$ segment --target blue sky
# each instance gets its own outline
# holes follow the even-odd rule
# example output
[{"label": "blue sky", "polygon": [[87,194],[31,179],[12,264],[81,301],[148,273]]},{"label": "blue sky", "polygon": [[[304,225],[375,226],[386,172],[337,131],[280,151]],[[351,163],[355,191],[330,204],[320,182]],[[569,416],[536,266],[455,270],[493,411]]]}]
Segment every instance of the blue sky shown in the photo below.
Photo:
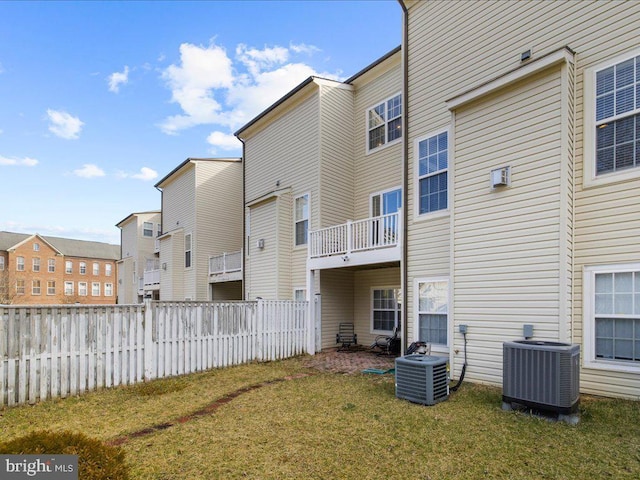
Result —
[{"label": "blue sky", "polygon": [[401,8],[395,0],[351,1],[238,1],[0,2],[0,230],[119,243],[119,231],[114,225],[132,212],[160,209],[160,194],[153,185],[187,157],[225,157],[241,155],[240,145],[231,134],[311,74],[344,80],[401,43]]}]

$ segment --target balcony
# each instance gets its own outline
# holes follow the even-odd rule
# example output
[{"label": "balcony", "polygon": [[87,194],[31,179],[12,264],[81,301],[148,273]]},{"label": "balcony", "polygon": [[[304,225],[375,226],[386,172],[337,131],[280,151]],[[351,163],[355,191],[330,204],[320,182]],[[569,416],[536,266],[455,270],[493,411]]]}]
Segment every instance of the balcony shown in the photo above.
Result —
[{"label": "balcony", "polygon": [[242,280],[243,251],[242,250],[230,253],[225,253],[218,255],[209,256],[209,282],[212,283],[221,282]]},{"label": "balcony", "polygon": [[393,213],[355,221],[349,221],[343,224],[333,226],[309,232],[309,269],[331,268],[400,261],[400,256],[402,229],[400,211]]},{"label": "balcony", "polygon": [[160,267],[158,259],[147,259],[145,269],[143,276],[143,286],[144,290],[156,290],[160,288]]}]

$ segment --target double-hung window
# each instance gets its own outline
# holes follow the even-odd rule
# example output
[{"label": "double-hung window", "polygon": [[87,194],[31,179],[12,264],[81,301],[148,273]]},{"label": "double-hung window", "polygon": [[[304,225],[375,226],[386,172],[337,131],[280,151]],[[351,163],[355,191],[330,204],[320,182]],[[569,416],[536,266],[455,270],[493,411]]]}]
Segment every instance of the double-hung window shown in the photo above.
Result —
[{"label": "double-hung window", "polygon": [[640,264],[619,265],[584,267],[584,342],[585,366],[613,370],[640,371]]},{"label": "double-hung window", "polygon": [[372,289],[372,333],[391,333],[396,328],[400,328],[401,324],[400,289],[396,287],[388,288],[376,288]]},{"label": "double-hung window", "polygon": [[153,237],[154,227],[154,226],[153,222],[143,222],[143,236],[146,237]]},{"label": "double-hung window", "polygon": [[4,271],[5,267],[5,258],[4,256],[0,256],[0,271]]},{"label": "double-hung window", "polygon": [[16,259],[16,270],[19,271],[24,271],[25,269],[25,260],[23,256],[17,256]]},{"label": "double-hung window", "polygon": [[16,294],[19,295],[24,295],[25,293],[25,280],[23,279],[17,279],[16,282]]},{"label": "double-hung window", "polygon": [[395,141],[402,137],[402,94],[398,94],[372,107],[367,110],[367,152],[373,151],[373,150]]},{"label": "double-hung window", "polygon": [[80,262],[79,265],[79,273],[83,275],[86,274],[86,262]]},{"label": "double-hung window", "polygon": [[309,194],[304,194],[294,198],[294,215],[295,231],[294,233],[296,246],[307,244],[308,240],[309,218]]},{"label": "double-hung window", "polygon": [[47,295],[55,295],[56,291],[56,282],[52,280],[48,280],[47,283]]},{"label": "double-hung window", "polygon": [[448,209],[448,131],[443,131],[416,141],[418,192],[418,215],[426,214]]},{"label": "double-hung window", "polygon": [[105,276],[111,276],[112,272],[112,265],[110,264],[105,264]]},{"label": "double-hung window", "polygon": [[418,341],[429,343],[433,346],[448,346],[448,338],[449,283],[447,278],[433,278],[429,279],[418,279],[417,282],[416,296],[418,304],[418,317],[417,321]]},{"label": "double-hung window", "polygon": [[32,260],[32,268],[33,272],[40,272],[40,258],[38,257],[33,257]]},{"label": "double-hung window", "polygon": [[113,284],[111,283],[105,283],[104,286],[104,295],[107,296],[113,296]]},{"label": "double-hung window", "polygon": [[78,294],[81,296],[87,296],[87,282],[78,282]]},{"label": "double-hung window", "polygon": [[65,273],[69,274],[73,273],[73,265],[72,261],[65,261]]},{"label": "double-hung window", "polygon": [[587,69],[585,73],[585,154],[586,182],[597,183],[607,174],[616,174],[616,178],[638,177],[640,174],[640,148],[640,49]]},{"label": "double-hung window", "polygon": [[92,266],[92,272],[94,276],[96,276],[100,274],[100,266],[98,262],[94,262]]},{"label": "double-hung window", "polygon": [[70,281],[65,281],[64,284],[64,294],[69,296],[74,294],[74,282]]},{"label": "double-hung window", "polygon": [[41,293],[41,284],[40,280],[35,279],[37,280],[32,280],[32,294],[35,295],[40,295]]},{"label": "double-hung window", "polygon": [[92,282],[92,288],[91,295],[94,296],[100,296],[100,283],[98,282]]},{"label": "double-hung window", "polygon": [[190,268],[192,265],[192,235],[192,233],[185,234],[184,240],[185,248],[185,268]]},{"label": "double-hung window", "polygon": [[50,273],[54,273],[55,271],[55,259],[48,259],[48,272]]}]

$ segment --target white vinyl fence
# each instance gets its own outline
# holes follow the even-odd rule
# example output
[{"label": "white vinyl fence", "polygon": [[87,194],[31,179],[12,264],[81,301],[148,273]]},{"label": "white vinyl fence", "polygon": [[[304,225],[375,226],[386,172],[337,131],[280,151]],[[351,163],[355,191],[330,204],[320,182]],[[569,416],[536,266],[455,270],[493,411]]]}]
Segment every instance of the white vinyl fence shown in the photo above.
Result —
[{"label": "white vinyl fence", "polygon": [[0,405],[16,405],[54,398],[80,394],[86,391],[250,362],[283,359],[307,352],[309,334],[308,302],[258,300],[254,302],[149,302],[144,305],[110,305],[0,306]]}]

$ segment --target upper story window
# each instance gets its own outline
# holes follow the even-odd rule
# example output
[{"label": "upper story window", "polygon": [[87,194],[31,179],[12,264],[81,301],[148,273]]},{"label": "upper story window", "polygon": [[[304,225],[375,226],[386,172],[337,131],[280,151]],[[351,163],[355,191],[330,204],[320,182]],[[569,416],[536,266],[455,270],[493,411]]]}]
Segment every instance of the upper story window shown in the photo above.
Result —
[{"label": "upper story window", "polygon": [[37,251],[36,252],[40,250],[40,247],[39,243],[34,243],[33,246],[33,251]]},{"label": "upper story window", "polygon": [[65,261],[65,273],[70,274],[73,272],[73,266],[72,261]]},{"label": "upper story window", "polygon": [[192,235],[192,233],[185,234],[184,240],[185,242],[185,268],[190,268],[192,265]]},{"label": "upper story window", "polygon": [[50,273],[54,273],[55,271],[55,259],[48,259],[48,272]]},{"label": "upper story window", "polygon": [[309,194],[304,194],[295,198],[294,203],[295,245],[298,246],[307,244],[308,240],[309,216]]},{"label": "upper story window", "polygon": [[105,276],[111,276],[112,274],[112,265],[110,264],[105,264]]},{"label": "upper story window", "polygon": [[5,267],[5,258],[2,256],[0,256],[0,271],[4,271]]},{"label": "upper story window", "polygon": [[25,280],[23,279],[17,279],[16,282],[16,294],[19,295],[24,295],[25,293]]},{"label": "upper story window", "polygon": [[100,296],[100,283],[98,282],[93,282],[92,284],[92,288],[91,295],[94,296]]},{"label": "upper story window", "polygon": [[162,225],[159,223],[157,223],[156,226],[156,236],[161,236],[162,232]]},{"label": "upper story window", "polygon": [[418,139],[416,143],[418,190],[418,214],[425,214],[448,209],[448,131],[443,131],[423,139]]},{"label": "upper story window", "polygon": [[584,82],[585,122],[584,150],[585,184],[590,185],[605,183],[614,180],[623,180],[640,177],[640,150],[640,49],[623,55],[616,57],[598,65],[586,69]]},{"label": "upper story window", "polygon": [[584,335],[585,365],[594,368],[640,372],[640,264],[620,265],[586,267],[584,275]]},{"label": "upper story window", "polygon": [[87,283],[85,282],[78,282],[78,295],[83,296],[87,296]]},{"label": "upper story window", "polygon": [[143,236],[146,237],[153,237],[154,228],[154,224],[151,222],[143,222]]},{"label": "upper story window", "polygon": [[38,257],[33,257],[32,260],[32,268],[33,272],[40,272],[40,258]]},{"label": "upper story window", "polygon": [[84,275],[85,273],[86,275],[86,262],[80,262],[79,265],[79,273]]},{"label": "upper story window", "polygon": [[32,294],[35,295],[40,295],[41,293],[41,284],[40,280],[35,279],[37,280],[32,280]]},{"label": "upper story window", "polygon": [[98,262],[94,262],[92,266],[92,274],[95,275],[99,275],[100,271],[100,266]]},{"label": "upper story window", "polygon": [[25,260],[23,256],[17,256],[16,259],[16,270],[19,271],[24,271],[25,269]]},{"label": "upper story window", "polygon": [[70,281],[65,281],[64,284],[64,294],[67,295],[73,295],[74,293],[74,282]]},{"label": "upper story window", "polygon": [[107,296],[113,296],[113,284],[111,283],[105,283],[104,286],[104,295]]},{"label": "upper story window", "polygon": [[402,138],[402,99],[401,94],[398,94],[372,107],[367,110],[367,150],[371,151]]}]

